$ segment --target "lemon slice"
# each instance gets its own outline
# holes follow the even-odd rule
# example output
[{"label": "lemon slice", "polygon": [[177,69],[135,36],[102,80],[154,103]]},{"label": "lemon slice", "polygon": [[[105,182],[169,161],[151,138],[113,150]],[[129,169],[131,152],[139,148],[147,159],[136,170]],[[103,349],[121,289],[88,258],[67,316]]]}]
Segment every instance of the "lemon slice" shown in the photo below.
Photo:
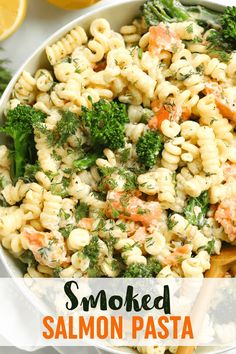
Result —
[{"label": "lemon slice", "polygon": [[93,4],[99,0],[48,0],[48,2],[54,5],[67,10],[71,10],[78,9],[89,6]]},{"label": "lemon slice", "polygon": [[20,25],[24,19],[25,17],[27,5],[27,0],[0,0],[0,41],[4,40],[5,39],[15,32],[16,30]]}]

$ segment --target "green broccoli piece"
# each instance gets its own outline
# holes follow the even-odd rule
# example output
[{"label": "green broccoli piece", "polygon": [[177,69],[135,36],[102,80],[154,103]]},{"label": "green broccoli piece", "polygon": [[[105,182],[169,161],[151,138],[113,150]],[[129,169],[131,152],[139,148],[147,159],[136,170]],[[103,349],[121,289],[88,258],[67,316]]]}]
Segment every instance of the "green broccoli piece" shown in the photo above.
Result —
[{"label": "green broccoli piece", "polygon": [[93,236],[89,244],[84,247],[83,251],[82,251],[84,256],[88,257],[90,260],[90,267],[94,267],[97,263],[99,255],[100,246],[99,245],[99,240],[98,236]]},{"label": "green broccoli piece", "polygon": [[236,6],[231,6],[233,7],[227,7],[224,12],[222,16],[221,15],[220,20],[222,28],[222,35],[225,41],[229,41],[233,48],[234,49],[236,49]]},{"label": "green broccoli piece", "polygon": [[154,26],[161,22],[179,22],[187,20],[190,17],[184,7],[179,1],[175,0],[147,0],[141,9],[141,11],[143,14],[145,21],[148,26]]},{"label": "green broccoli piece", "polygon": [[123,275],[123,277],[128,278],[148,278],[152,277],[151,273],[149,269],[146,265],[137,263],[133,263],[128,266]]},{"label": "green broccoli piece", "polygon": [[15,109],[9,110],[6,117],[6,121],[4,126],[0,128],[0,132],[4,133],[11,137],[13,141],[11,148],[11,161],[12,159],[11,170],[12,178],[15,180],[24,175],[25,167],[27,163],[34,163],[35,157],[35,150],[33,134],[33,130],[34,124],[45,121],[46,115],[40,111],[36,111],[33,107],[25,105],[18,105]]},{"label": "green broccoli piece", "polygon": [[161,271],[162,267],[158,260],[155,260],[157,259],[150,257],[152,258],[148,258],[147,265],[147,266],[153,277],[156,277],[159,272]]},{"label": "green broccoli piece", "polygon": [[209,192],[205,191],[201,193],[199,197],[194,198],[194,197],[189,198],[187,205],[184,209],[184,215],[190,224],[200,227],[204,226],[205,222],[206,222],[205,217],[209,208],[209,200],[208,193]]},{"label": "green broccoli piece", "polygon": [[149,130],[142,136],[139,139],[136,146],[136,151],[138,158],[139,162],[144,165],[147,169],[149,169],[154,166],[157,160],[158,156],[162,150],[163,148],[163,143],[162,136],[157,132]]},{"label": "green broccoli piece", "polygon": [[1,59],[0,60],[0,98],[1,96],[5,90],[8,84],[11,79],[11,75],[9,70],[5,67],[7,60]]},{"label": "green broccoli piece", "polygon": [[226,40],[224,38],[222,34],[222,31],[211,29],[208,33],[207,39],[208,45],[207,47],[208,53],[219,58],[220,61],[227,62],[230,60],[230,54],[232,51],[232,45]]},{"label": "green broccoli piece", "polygon": [[147,265],[137,263],[133,263],[128,266],[123,275],[124,277],[129,278],[147,278],[156,277],[156,276],[160,271],[162,267],[161,266],[159,262],[154,258],[149,258],[147,264]]},{"label": "green broccoli piece", "polygon": [[104,148],[106,147],[115,150],[124,147],[125,137],[125,123],[128,123],[128,118],[126,105],[119,102],[114,101],[110,102],[103,99],[93,104],[91,111],[83,106],[82,121],[85,127],[88,128],[91,141],[93,145],[100,148]]},{"label": "green broccoli piece", "polygon": [[99,156],[98,154],[91,154],[89,155],[88,155],[83,158],[75,160],[73,163],[74,168],[78,170],[79,171],[85,170],[93,166],[95,163]]},{"label": "green broccoli piece", "polygon": [[222,61],[226,62],[229,61],[231,52],[236,49],[236,7],[235,6],[231,7],[227,7],[224,12],[220,17],[219,15],[219,20],[221,27],[218,29],[212,29],[209,33],[207,37],[208,45],[208,52],[218,57]]}]

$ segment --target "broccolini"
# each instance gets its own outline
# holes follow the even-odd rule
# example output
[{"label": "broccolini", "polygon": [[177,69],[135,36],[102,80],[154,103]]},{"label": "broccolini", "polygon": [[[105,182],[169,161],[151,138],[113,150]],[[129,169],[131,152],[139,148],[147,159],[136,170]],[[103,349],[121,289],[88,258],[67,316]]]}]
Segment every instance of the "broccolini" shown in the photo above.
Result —
[{"label": "broccolini", "polygon": [[92,144],[98,148],[109,148],[115,150],[124,147],[125,137],[125,123],[128,123],[128,118],[126,105],[119,102],[114,101],[110,102],[103,99],[93,104],[92,110],[83,107],[82,119],[84,126],[88,129],[90,137]]},{"label": "broccolini", "polygon": [[181,22],[187,20],[194,20],[200,25],[206,27],[219,27],[219,14],[216,12],[199,5],[193,6],[185,6],[181,4],[178,0],[147,0],[143,6],[141,10],[144,17],[145,21],[148,26],[153,26],[157,25],[161,22]]},{"label": "broccolini", "polygon": [[162,268],[160,264],[156,259],[152,258],[150,258],[147,263],[147,265],[137,263],[133,263],[128,266],[123,275],[124,277],[129,278],[147,278],[156,277],[156,275],[160,272],[161,268]]},{"label": "broccolini", "polygon": [[147,267],[146,265],[137,263],[133,263],[129,265],[125,271],[123,277],[128,278],[149,278],[152,276],[150,271]]},{"label": "broccolini", "polygon": [[139,139],[136,146],[136,150],[139,162],[144,165],[147,169],[149,169],[154,166],[156,162],[159,155],[163,148],[163,144],[162,137],[160,133],[150,130],[149,130],[142,136]]},{"label": "broccolini", "polygon": [[233,7],[227,7],[224,12],[222,16],[220,18],[221,25],[222,27],[222,35],[225,41],[227,41],[231,44],[233,49],[236,49],[236,6],[231,6]]},{"label": "broccolini", "polygon": [[4,127],[0,127],[0,131],[6,134],[12,138],[11,151],[11,174],[13,179],[17,179],[20,177],[24,176],[25,169],[26,163],[35,163],[35,150],[33,134],[33,129],[34,125],[45,120],[46,116],[43,112],[37,111],[32,107],[25,105],[19,105],[13,109],[8,111]]}]

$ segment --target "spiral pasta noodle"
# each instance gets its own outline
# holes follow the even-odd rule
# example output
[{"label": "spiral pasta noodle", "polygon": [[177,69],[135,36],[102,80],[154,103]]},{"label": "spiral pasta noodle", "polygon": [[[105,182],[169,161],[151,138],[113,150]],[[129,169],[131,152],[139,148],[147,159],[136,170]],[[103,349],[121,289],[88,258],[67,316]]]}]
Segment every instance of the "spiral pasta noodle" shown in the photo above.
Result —
[{"label": "spiral pasta noodle", "polygon": [[7,237],[21,228],[24,224],[24,217],[23,213],[21,209],[15,206],[13,206],[8,208],[2,207],[0,207],[0,237]]},{"label": "spiral pasta noodle", "polygon": [[213,130],[215,134],[216,138],[223,140],[227,142],[232,140],[233,139],[232,130],[232,126],[228,121],[228,120],[222,117],[219,112],[215,104],[215,99],[214,95],[207,95],[199,101],[197,106],[200,116],[200,123],[211,127]]},{"label": "spiral pasta noodle", "polygon": [[48,147],[47,140],[45,136],[38,132],[35,132],[35,139],[37,151],[38,159],[41,167],[43,171],[48,171],[57,172],[57,171],[59,167],[59,161],[56,161],[53,157],[53,153],[52,149]]},{"label": "spiral pasta noodle", "polygon": [[146,259],[142,254],[142,252],[140,248],[136,245],[134,240],[122,238],[118,240],[114,247],[115,247],[116,250],[121,252],[121,255],[127,265],[134,263],[137,263],[146,264]]},{"label": "spiral pasta noodle", "polygon": [[14,88],[13,95],[15,97],[22,103],[26,103],[30,104],[35,100],[36,94],[36,81],[34,77],[28,72],[24,71],[17,82]]},{"label": "spiral pasta noodle", "polygon": [[164,145],[164,149],[162,153],[162,158],[161,162],[163,166],[163,167],[167,168],[172,171],[174,171],[177,169],[180,159],[182,151],[181,146],[182,142],[183,144],[184,139],[180,137],[178,137],[168,142],[167,141]]},{"label": "spiral pasta noodle", "polygon": [[50,192],[44,192],[43,195],[43,206],[44,204],[43,210],[40,216],[40,220],[43,226],[44,227],[49,230],[58,230],[59,228],[59,224],[60,220],[59,213],[62,206],[62,198],[59,196],[54,195]]},{"label": "spiral pasta noodle", "polygon": [[190,224],[188,222],[184,217],[178,214],[173,214],[171,217],[172,222],[173,220],[174,225],[172,229],[173,232],[182,237],[185,238],[185,237],[190,241],[193,248],[193,251],[197,251],[200,247],[206,246],[207,242],[208,243],[209,239],[205,237],[203,233],[197,229],[197,227]]},{"label": "spiral pasta noodle", "polygon": [[21,205],[21,208],[24,213],[24,218],[27,220],[31,220],[36,219],[39,217],[42,210],[43,202],[43,189],[39,184],[35,183],[31,183],[30,187]]},{"label": "spiral pasta noodle", "polygon": [[168,208],[170,204],[174,203],[175,199],[175,191],[173,181],[173,177],[171,171],[167,168],[159,168],[156,170],[157,176],[157,181],[159,190],[158,194],[158,198],[159,200],[162,204],[163,208]]},{"label": "spiral pasta noodle", "polygon": [[220,165],[218,152],[215,139],[215,136],[212,128],[211,128],[204,126],[205,127],[200,127],[197,133],[198,139],[198,144],[200,147],[200,153],[202,161],[204,172],[212,174],[216,174],[219,170]]},{"label": "spiral pasta noodle", "polygon": [[201,76],[195,69],[191,64],[190,62],[185,59],[177,59],[176,61],[176,56],[178,55],[178,51],[173,57],[173,62],[170,67],[169,69],[171,73],[171,74],[176,76],[177,80],[182,81],[183,83],[192,94],[193,95],[197,94],[204,89],[205,85],[204,84]]},{"label": "spiral pasta noodle", "polygon": [[131,45],[135,43],[138,43],[141,37],[135,24],[131,24],[133,25],[126,25],[121,27],[120,32],[123,36],[125,43],[128,43],[126,44]]},{"label": "spiral pasta noodle", "polygon": [[30,185],[29,184],[25,184],[22,180],[18,180],[15,186],[8,184],[1,192],[8,204],[13,205],[22,200],[25,196],[30,187]]},{"label": "spiral pasta noodle", "polygon": [[49,61],[51,65],[54,65],[68,55],[71,54],[76,47],[81,45],[87,43],[87,37],[86,33],[82,27],[78,26],[77,27],[71,30],[67,35],[57,42],[51,46],[46,47],[46,53]]}]

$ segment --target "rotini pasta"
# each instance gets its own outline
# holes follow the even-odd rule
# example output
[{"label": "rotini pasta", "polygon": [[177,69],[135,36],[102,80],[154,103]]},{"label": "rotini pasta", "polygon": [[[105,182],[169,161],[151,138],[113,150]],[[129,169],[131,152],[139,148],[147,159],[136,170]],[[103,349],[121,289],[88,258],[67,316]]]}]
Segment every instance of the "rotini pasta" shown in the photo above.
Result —
[{"label": "rotini pasta", "polygon": [[70,33],[69,33],[63,38],[56,43],[51,46],[46,47],[46,53],[49,61],[51,65],[54,65],[68,55],[71,54],[76,47],[86,43],[87,41],[87,37],[86,33],[82,27],[78,26],[74,29],[72,29]]}]

